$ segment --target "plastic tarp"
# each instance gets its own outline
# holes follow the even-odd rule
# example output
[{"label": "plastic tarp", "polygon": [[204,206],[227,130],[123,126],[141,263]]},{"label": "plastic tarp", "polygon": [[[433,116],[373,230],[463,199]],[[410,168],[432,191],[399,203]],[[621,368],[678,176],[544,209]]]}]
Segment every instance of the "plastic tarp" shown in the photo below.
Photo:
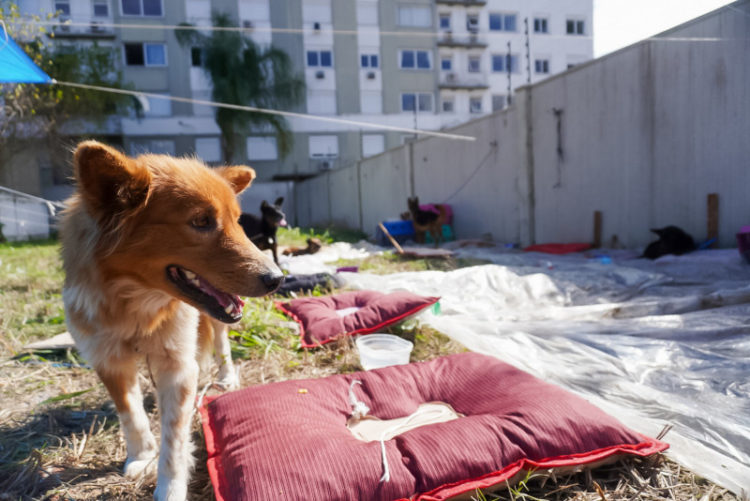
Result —
[{"label": "plastic tarp", "polygon": [[[441,295],[441,315],[423,313],[422,320],[476,352],[490,354],[546,380],[577,393],[640,432],[655,436],[669,423],[674,427],[663,439],[671,444],[670,455],[678,462],[738,494],[750,491],[750,282],[750,266],[744,263],[736,250],[699,251],[685,256],[667,256],[655,261],[636,259],[636,253],[615,250],[600,258],[594,253],[558,256],[493,248],[459,247],[453,247],[459,256],[482,259],[494,263],[447,272],[431,271],[383,275],[340,273],[348,287],[390,292],[404,289],[420,295]],[[356,250],[337,249],[351,256]],[[360,252],[373,252],[373,248],[361,248]]]},{"label": "plastic tarp", "polygon": [[14,41],[7,33],[3,25],[0,25],[0,83],[47,83],[51,82],[51,78],[36,65]]}]

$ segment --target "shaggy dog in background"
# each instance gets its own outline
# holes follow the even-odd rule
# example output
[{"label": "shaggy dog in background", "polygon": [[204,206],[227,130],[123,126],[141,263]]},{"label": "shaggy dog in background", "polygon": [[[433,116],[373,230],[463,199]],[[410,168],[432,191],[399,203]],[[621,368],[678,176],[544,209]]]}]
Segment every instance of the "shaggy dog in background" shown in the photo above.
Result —
[{"label": "shaggy dog in background", "polygon": [[[275,291],[284,279],[278,267],[249,241],[237,221],[241,213],[235,196],[249,186],[256,174],[250,167],[239,166],[210,169],[196,159],[153,154],[131,158],[94,140],[79,144],[73,157],[77,191],[68,201],[61,228],[63,266],[66,274],[63,295],[67,325],[81,352],[93,366],[115,403],[127,447],[125,475],[131,478],[154,472],[158,454],[158,476],[154,498],[160,501],[185,501],[192,458],[189,431],[198,377],[197,348],[210,352],[211,335],[215,334],[216,356],[226,373],[226,363],[231,364],[228,341],[218,331],[241,318],[243,303],[239,296],[262,296]],[[161,422],[161,444],[159,452],[144,409],[138,381],[138,362],[145,359],[155,383]]]}]

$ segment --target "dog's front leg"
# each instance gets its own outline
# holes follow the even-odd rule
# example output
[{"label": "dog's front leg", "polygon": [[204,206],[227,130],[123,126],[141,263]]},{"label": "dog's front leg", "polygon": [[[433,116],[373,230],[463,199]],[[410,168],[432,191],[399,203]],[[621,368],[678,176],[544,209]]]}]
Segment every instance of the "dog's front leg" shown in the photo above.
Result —
[{"label": "dog's front leg", "polygon": [[226,390],[236,390],[239,386],[239,380],[232,359],[230,342],[228,338],[228,331],[229,327],[225,324],[215,319],[210,320],[214,332],[214,352],[215,360],[219,370],[218,375],[217,385]]},{"label": "dog's front leg", "polygon": [[272,254],[273,256],[274,262],[277,266],[279,264],[277,252],[277,246],[278,248],[277,242],[274,237],[271,246]]},{"label": "dog's front leg", "polygon": [[157,452],[156,442],[150,428],[149,421],[143,406],[143,401],[138,379],[138,369],[135,357],[129,358],[122,358],[117,361],[110,360],[96,367],[96,371],[112,398],[118,413],[127,448],[127,458],[124,469],[125,477],[136,478],[144,474],[149,475],[156,471],[156,463],[155,459]]},{"label": "dog's front leg", "polygon": [[161,444],[158,468],[158,477],[154,497],[158,501],[182,501],[186,500],[189,475],[193,464],[192,447],[190,440],[190,425],[196,392],[199,368],[194,356],[194,350],[186,350],[190,353],[181,353],[169,352],[163,355],[150,357],[150,364],[155,380],[161,419]]}]

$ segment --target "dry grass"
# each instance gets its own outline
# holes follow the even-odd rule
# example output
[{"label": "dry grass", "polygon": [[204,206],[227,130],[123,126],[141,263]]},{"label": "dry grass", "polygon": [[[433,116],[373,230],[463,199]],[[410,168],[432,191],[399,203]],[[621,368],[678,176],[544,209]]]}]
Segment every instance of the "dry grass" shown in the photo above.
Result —
[{"label": "dry grass", "polygon": [[[42,357],[16,357],[24,344],[63,331],[60,291],[62,280],[56,243],[24,246],[0,245],[0,340],[0,501],[36,499],[55,500],[103,499],[134,500],[151,498],[154,483],[129,481],[120,475],[126,454],[113,405],[93,370],[75,366],[79,361],[74,354],[49,353]],[[734,496],[660,456],[648,461],[632,460],[566,477],[544,479],[535,475],[513,488],[505,488],[493,495],[477,493],[475,499],[635,500],[736,500]],[[295,325],[273,308],[270,299],[249,300],[244,320],[232,331],[234,352],[243,387],[290,379],[313,378],[360,370],[356,349],[348,338],[313,351],[300,350]],[[414,341],[413,362],[462,351],[463,347],[431,329],[403,324],[392,331]],[[193,423],[196,463],[190,489],[191,500],[212,500],[213,494],[206,468],[206,452],[197,416]],[[373,261],[379,272],[400,269],[426,269],[437,264],[386,259]],[[158,418],[150,380],[144,376],[141,381],[153,430],[158,431]],[[444,262],[437,266],[456,267],[472,263]]]}]

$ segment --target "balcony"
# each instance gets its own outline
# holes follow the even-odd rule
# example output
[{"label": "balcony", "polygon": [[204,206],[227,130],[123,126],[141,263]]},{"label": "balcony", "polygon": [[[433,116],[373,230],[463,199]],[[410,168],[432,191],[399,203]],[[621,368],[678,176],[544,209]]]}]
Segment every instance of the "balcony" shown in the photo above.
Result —
[{"label": "balcony", "polygon": [[487,75],[482,73],[473,73],[461,74],[454,72],[449,72],[441,75],[438,88],[448,90],[481,90],[489,88],[489,85]]},{"label": "balcony", "polygon": [[437,40],[437,46],[440,47],[463,48],[471,49],[472,48],[486,48],[488,44],[485,37],[474,33],[471,33],[467,35],[454,35],[449,32],[443,32]]},{"label": "balcony", "polygon": [[441,5],[449,5],[471,7],[477,6],[480,7],[486,5],[487,0],[436,0],[436,4]]},{"label": "balcony", "polygon": [[115,33],[113,29],[109,27],[104,27],[95,22],[92,22],[88,25],[83,26],[79,24],[74,25],[62,24],[53,27],[51,36],[62,39],[91,39],[95,40],[108,39],[115,39]]}]

